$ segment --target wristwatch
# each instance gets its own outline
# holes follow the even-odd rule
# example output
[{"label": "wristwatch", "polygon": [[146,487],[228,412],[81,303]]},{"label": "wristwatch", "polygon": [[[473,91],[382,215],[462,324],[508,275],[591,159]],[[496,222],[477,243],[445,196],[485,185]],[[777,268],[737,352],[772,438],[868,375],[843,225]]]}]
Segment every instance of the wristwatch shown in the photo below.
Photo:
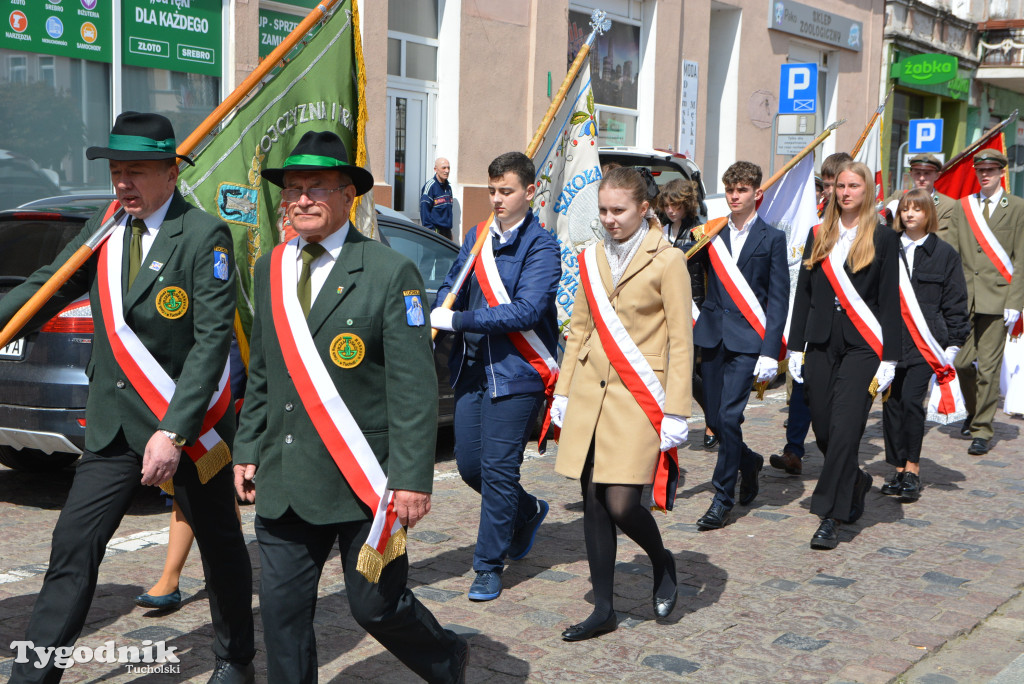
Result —
[{"label": "wristwatch", "polygon": [[185,437],[177,435],[176,433],[166,430],[160,430],[176,447],[180,448],[184,447],[187,441]]}]

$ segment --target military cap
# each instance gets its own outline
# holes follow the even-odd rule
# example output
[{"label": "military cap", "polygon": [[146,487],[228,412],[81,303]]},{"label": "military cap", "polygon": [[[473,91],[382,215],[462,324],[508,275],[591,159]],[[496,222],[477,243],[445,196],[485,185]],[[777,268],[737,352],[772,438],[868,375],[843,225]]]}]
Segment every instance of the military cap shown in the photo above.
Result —
[{"label": "military cap", "polygon": [[977,166],[978,164],[986,162],[995,163],[1004,168],[1008,165],[1008,160],[1005,154],[999,151],[992,149],[984,149],[974,155],[973,160],[974,165]]},{"label": "military cap", "polygon": [[915,154],[910,158],[909,163],[910,167],[917,165],[928,165],[933,167],[937,170],[942,170],[943,164],[935,155],[928,153]]}]

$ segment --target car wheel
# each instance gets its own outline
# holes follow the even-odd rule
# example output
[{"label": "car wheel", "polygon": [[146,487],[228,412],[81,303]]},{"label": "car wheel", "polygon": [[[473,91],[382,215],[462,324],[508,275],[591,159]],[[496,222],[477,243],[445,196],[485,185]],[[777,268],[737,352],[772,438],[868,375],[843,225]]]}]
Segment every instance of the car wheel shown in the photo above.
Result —
[{"label": "car wheel", "polygon": [[29,449],[17,450],[7,446],[0,446],[0,463],[12,469],[24,472],[33,472],[38,473],[59,470],[69,466],[79,459],[79,455],[63,452],[56,452],[49,454],[39,450]]}]

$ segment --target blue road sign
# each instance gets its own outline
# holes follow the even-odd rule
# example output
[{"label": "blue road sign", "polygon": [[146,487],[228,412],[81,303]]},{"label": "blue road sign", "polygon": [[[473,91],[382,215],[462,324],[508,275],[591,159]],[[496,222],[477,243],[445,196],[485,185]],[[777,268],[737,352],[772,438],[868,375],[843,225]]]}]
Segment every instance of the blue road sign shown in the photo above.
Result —
[{"label": "blue road sign", "polygon": [[803,114],[816,113],[818,72],[817,65],[813,63],[800,63],[796,64],[782,64],[781,69],[779,104],[778,114]]},{"label": "blue road sign", "polygon": [[915,119],[909,121],[909,141],[908,154],[935,153],[942,153],[943,119]]}]

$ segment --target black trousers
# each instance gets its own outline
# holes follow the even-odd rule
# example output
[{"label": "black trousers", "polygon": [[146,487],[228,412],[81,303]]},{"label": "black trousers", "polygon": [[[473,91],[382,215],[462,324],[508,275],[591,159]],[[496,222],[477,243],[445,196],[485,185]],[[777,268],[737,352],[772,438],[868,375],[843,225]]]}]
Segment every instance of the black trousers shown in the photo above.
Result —
[{"label": "black trousers", "polygon": [[407,587],[408,555],[404,554],[386,565],[378,583],[370,583],[356,569],[359,552],[369,533],[372,521],[319,525],[307,523],[290,509],[281,517],[274,520],[257,516],[255,523],[262,568],[260,592],[260,604],[267,655],[269,683],[305,684],[317,681],[318,667],[314,621],[317,599],[317,589],[323,567],[337,539],[344,575],[346,592],[353,617],[372,636],[421,678],[430,682],[451,682],[458,677],[459,664],[455,656],[458,638],[453,632],[443,629],[431,613]]},{"label": "black trousers", "polygon": [[701,366],[704,382],[706,423],[720,439],[717,461],[712,480],[716,491],[714,500],[730,509],[734,506],[735,489],[739,472],[750,473],[756,466],[756,459],[743,440],[741,425],[744,419],[744,412],[750,396],[753,379],[753,372],[758,358],[758,354],[743,354],[729,351],[721,344],[713,348],[701,348]]},{"label": "black trousers", "polygon": [[[37,646],[71,646],[81,633],[96,588],[99,565],[110,542],[140,485],[142,457],[129,449],[121,437],[99,453],[84,452],[67,499],[54,529],[49,565],[31,617],[26,638]],[[173,479],[176,499],[194,532],[201,553],[208,590],[214,634],[213,651],[217,657],[242,664],[250,662],[255,654],[253,618],[251,565],[235,511],[232,468],[225,467],[205,484],[200,484],[194,463],[184,453]],[[64,670],[53,667],[52,658],[46,668],[37,669],[33,663],[15,664],[10,682],[59,682]]]},{"label": "black trousers", "polygon": [[855,332],[845,336],[843,323],[847,316],[838,312],[833,318],[833,325],[829,340],[821,344],[809,344],[805,355],[804,386],[810,408],[812,425],[818,447],[824,455],[824,465],[811,499],[811,512],[824,518],[833,518],[844,521],[849,519],[859,464],[858,457],[860,444],[872,403],[869,387],[881,360]]},{"label": "black trousers", "polygon": [[918,464],[925,430],[925,418],[926,414],[925,397],[934,371],[925,361],[908,366],[897,366],[889,399],[883,405],[883,428],[886,462],[898,468],[904,468],[908,462]]}]

